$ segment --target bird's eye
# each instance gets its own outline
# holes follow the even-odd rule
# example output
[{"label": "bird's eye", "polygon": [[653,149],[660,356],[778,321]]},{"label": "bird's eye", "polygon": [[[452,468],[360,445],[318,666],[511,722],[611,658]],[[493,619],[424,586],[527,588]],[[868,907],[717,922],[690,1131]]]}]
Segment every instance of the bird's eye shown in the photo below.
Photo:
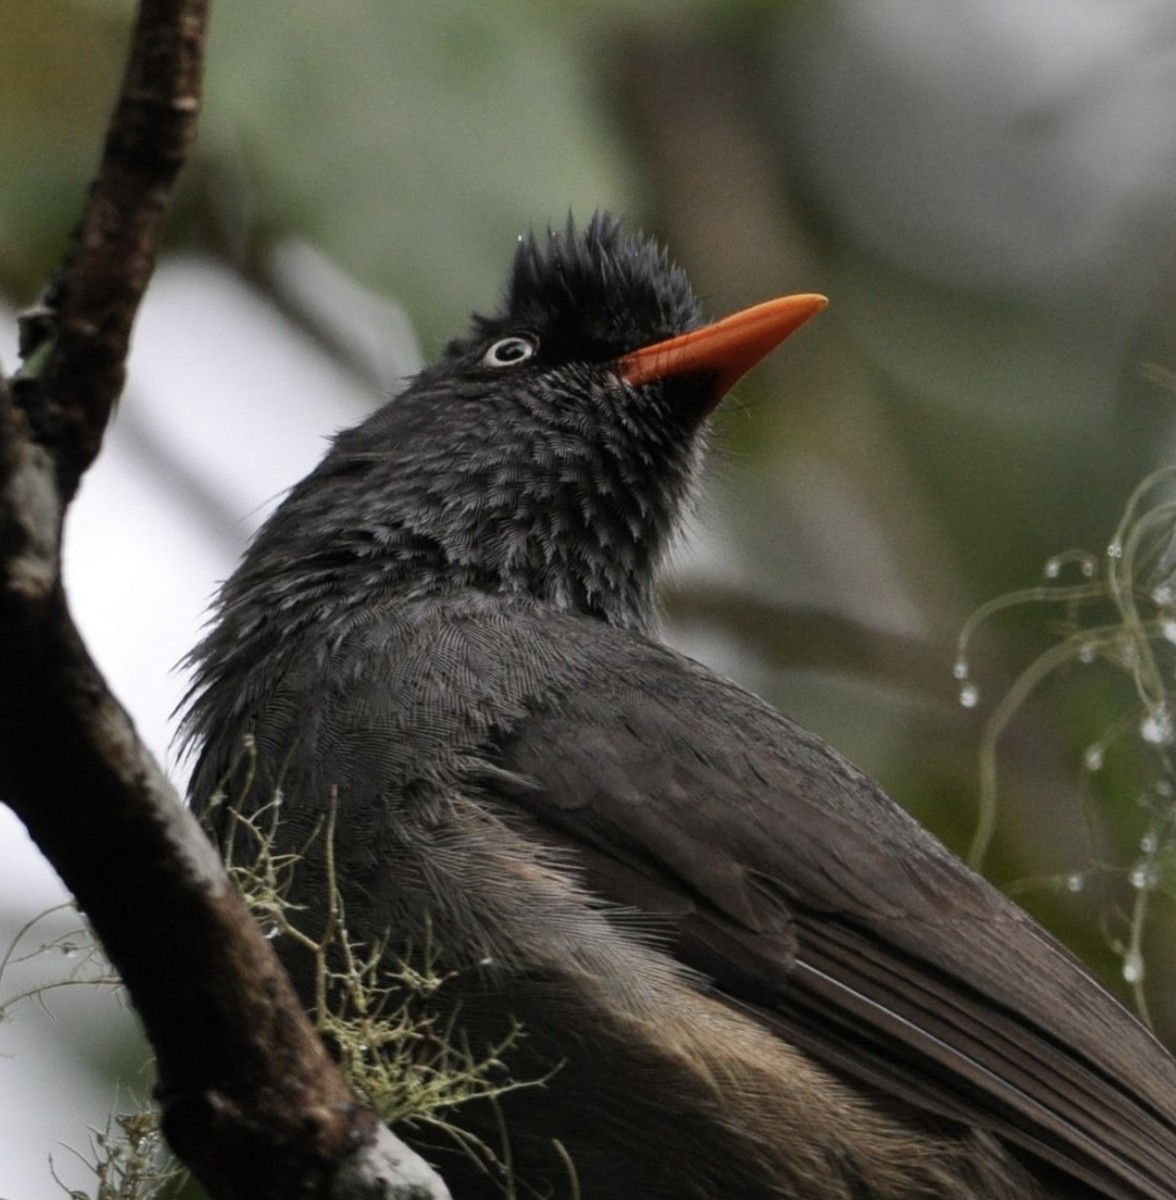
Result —
[{"label": "bird's eye", "polygon": [[515,366],[533,357],[537,352],[538,344],[536,339],[530,336],[512,335],[501,339],[492,344],[483,355],[482,362],[485,366],[499,368]]}]

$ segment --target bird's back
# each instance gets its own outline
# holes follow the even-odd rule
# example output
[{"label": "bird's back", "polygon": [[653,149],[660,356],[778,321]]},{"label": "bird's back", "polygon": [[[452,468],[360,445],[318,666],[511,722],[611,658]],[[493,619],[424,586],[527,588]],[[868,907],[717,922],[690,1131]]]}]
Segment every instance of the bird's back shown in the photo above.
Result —
[{"label": "bird's back", "polygon": [[[597,1195],[673,1195],[694,1146],[699,1196],[719,1195],[707,1164],[745,1162],[738,1195],[853,1196],[848,1180],[864,1172],[880,1197],[1035,1195],[1024,1157],[1058,1196],[1170,1197],[1176,1076],[1170,1060],[1065,951],[936,843],[829,747],[735,686],[648,639],[595,622],[470,593],[457,600],[396,605],[304,647],[265,685],[238,680],[229,697],[207,696],[207,720],[241,726],[240,695],[249,695],[254,803],[280,786],[288,844],[305,845],[334,797],[348,926],[436,947],[452,980],[444,996],[474,1036],[491,1045],[518,1018],[526,1033],[516,1070],[536,1078],[555,1068],[558,1085],[520,1091],[500,1102],[523,1137],[515,1152],[521,1173],[553,1180],[552,1144],[562,1142]],[[323,885],[311,861],[291,899],[320,903]],[[658,1076],[661,1122],[648,1113],[649,1092],[626,1081],[643,1072]],[[225,775],[226,764],[206,755],[197,774],[197,794]],[[939,1152],[910,1157],[910,1121]],[[678,1132],[663,1144],[645,1145],[656,1123]],[[491,1118],[470,1112],[472,1125],[488,1136]]]}]

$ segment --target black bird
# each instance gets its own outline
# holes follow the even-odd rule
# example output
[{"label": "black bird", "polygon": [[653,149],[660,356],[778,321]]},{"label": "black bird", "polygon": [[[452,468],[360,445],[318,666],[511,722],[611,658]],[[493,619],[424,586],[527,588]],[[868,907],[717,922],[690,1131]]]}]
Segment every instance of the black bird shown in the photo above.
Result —
[{"label": "black bird", "polygon": [[[476,1050],[520,1020],[527,1034],[512,1064],[518,1077],[551,1077],[500,1099],[519,1194],[606,1200],[705,1198],[836,1200],[1090,1198],[1172,1200],[1176,1195],[1176,1063],[1065,949],[937,842],[829,746],[740,688],[664,645],[657,637],[653,581],[698,466],[707,417],[735,378],[824,304],[820,297],[789,297],[704,327],[685,275],[654,245],[599,214],[587,225],[521,241],[500,312],[474,322],[402,395],[344,434],[266,523],[219,597],[214,628],[192,656],[197,670],[186,732],[200,748],[192,800],[224,836],[218,788],[248,812],[282,791],[281,849],[301,849],[337,801],[336,856],[349,933],[397,947],[429,943],[450,980],[437,993]],[[459,1154],[439,1159],[457,1199],[498,1193],[473,1162]],[[325,902],[322,864],[309,856],[295,879],[293,899],[320,914]],[[494,1145],[500,1114],[474,1101],[457,1118]],[[289,966],[305,982],[306,965],[288,948]]]}]

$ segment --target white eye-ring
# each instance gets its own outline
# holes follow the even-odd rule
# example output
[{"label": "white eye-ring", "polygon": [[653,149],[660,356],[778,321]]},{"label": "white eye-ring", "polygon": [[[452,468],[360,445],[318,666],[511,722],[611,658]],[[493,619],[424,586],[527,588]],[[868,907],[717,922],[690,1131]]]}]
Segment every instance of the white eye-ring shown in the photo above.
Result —
[{"label": "white eye-ring", "polygon": [[534,356],[538,348],[537,340],[531,336],[513,335],[498,340],[487,349],[482,359],[483,365],[496,368],[512,367],[521,364]]}]

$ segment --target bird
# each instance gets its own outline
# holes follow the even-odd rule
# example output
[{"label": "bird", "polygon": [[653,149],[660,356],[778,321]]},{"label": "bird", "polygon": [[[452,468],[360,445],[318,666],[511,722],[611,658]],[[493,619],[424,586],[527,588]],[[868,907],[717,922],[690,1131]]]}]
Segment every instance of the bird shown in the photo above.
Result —
[{"label": "bird", "polygon": [[[382,949],[391,973],[409,947],[429,946],[445,981],[432,998],[472,1050],[522,1030],[509,1063],[513,1078],[539,1081],[460,1108],[453,1118],[471,1137],[508,1142],[512,1194],[607,1200],[1063,1200],[1176,1199],[1176,1061],[1072,954],[937,840],[826,742],[739,686],[667,645],[660,632],[655,581],[693,494],[713,411],[736,380],[825,306],[820,295],[789,295],[708,323],[685,273],[655,241],[604,212],[520,238],[498,309],[472,322],[392,400],[334,439],[320,464],[275,508],[216,597],[209,629],[195,650],[184,731],[195,756],[190,802],[223,846],[235,811],[255,815],[279,795],[278,850],[300,853],[289,898],[310,919],[326,920],[328,871],[314,837],[332,812],[331,870],[350,937]],[[459,1199],[502,1194],[482,1163],[410,1128]],[[306,951],[281,945],[287,967],[309,1000]]]}]

